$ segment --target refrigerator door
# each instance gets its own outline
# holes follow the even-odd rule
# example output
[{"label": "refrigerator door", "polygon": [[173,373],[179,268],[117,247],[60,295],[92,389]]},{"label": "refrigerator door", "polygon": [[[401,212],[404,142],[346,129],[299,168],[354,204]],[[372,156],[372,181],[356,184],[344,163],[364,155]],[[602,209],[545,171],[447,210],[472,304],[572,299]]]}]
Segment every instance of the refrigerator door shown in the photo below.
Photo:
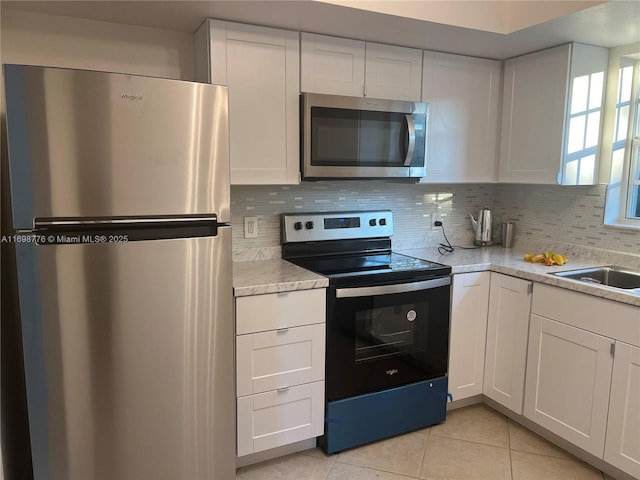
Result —
[{"label": "refrigerator door", "polygon": [[27,393],[35,478],[56,480],[235,479],[235,407],[233,357],[234,334],[232,304],[231,227],[219,227],[218,236],[118,243],[57,245],[19,244],[17,250]]},{"label": "refrigerator door", "polygon": [[226,87],[173,80],[110,73],[19,65],[5,65],[6,111],[14,225],[16,229],[32,229],[34,218],[180,215],[218,213],[218,222],[230,222],[229,197],[228,97]]}]

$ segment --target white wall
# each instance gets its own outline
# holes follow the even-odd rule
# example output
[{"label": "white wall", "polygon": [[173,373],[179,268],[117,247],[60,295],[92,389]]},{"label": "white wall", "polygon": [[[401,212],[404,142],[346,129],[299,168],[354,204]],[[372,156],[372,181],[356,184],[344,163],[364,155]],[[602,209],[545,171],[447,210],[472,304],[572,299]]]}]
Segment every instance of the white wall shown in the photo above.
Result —
[{"label": "white wall", "polygon": [[3,63],[18,63],[98,70],[189,80],[194,79],[193,35],[186,33],[52,15],[34,13],[2,8],[0,58]]}]

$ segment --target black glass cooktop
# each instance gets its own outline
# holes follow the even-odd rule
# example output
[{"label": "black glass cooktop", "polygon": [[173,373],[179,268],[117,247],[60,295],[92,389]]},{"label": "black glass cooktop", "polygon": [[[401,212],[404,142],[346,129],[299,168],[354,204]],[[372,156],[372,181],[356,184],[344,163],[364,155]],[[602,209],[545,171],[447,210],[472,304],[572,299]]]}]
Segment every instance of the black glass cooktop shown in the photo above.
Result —
[{"label": "black glass cooktop", "polygon": [[314,272],[328,277],[337,281],[342,278],[353,277],[366,278],[368,282],[389,281],[410,281],[419,278],[429,278],[446,275],[451,272],[451,267],[441,264],[392,252],[374,253],[298,258],[288,260],[297,265]]}]

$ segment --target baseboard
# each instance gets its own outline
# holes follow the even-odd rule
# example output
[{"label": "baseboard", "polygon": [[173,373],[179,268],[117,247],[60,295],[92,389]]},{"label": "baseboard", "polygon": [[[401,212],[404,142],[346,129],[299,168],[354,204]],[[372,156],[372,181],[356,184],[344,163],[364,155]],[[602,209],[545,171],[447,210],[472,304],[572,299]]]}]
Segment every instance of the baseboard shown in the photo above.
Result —
[{"label": "baseboard", "polygon": [[236,457],[236,468],[240,468],[246,466],[283,456],[314,448],[316,447],[316,438],[315,437],[286,445],[272,449],[240,457]]},{"label": "baseboard", "polygon": [[451,402],[447,403],[447,411],[455,410],[456,409],[465,407],[476,404],[483,403],[484,396],[482,394],[478,394],[470,397],[458,400],[455,400]]}]

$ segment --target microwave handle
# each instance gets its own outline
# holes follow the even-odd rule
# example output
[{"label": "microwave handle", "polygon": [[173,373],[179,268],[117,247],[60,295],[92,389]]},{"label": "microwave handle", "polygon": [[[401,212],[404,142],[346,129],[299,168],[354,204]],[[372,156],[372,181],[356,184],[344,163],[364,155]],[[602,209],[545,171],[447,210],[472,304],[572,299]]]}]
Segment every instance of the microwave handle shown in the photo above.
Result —
[{"label": "microwave handle", "polygon": [[409,137],[409,142],[407,152],[405,159],[404,166],[410,166],[412,161],[414,152],[416,139],[415,132],[415,125],[413,115],[407,113],[406,118]]}]

